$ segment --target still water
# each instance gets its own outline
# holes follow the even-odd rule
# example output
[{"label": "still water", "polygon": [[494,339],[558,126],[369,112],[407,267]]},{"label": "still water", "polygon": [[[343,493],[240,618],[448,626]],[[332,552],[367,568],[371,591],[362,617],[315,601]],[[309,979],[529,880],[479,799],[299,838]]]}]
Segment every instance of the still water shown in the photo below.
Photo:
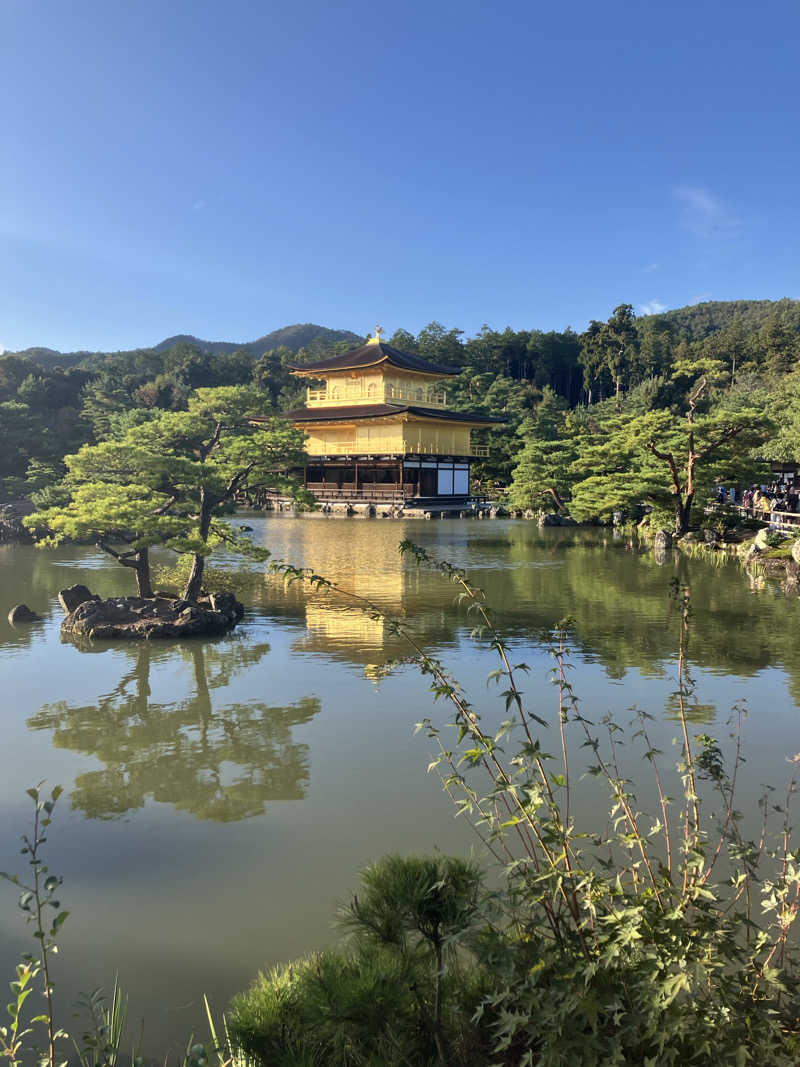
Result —
[{"label": "still water", "polygon": [[[202,1029],[201,994],[220,1009],[258,970],[334,940],[332,915],[355,887],[358,868],[386,852],[434,849],[464,853],[480,844],[426,769],[432,752],[413,724],[430,714],[444,722],[446,708],[432,705],[426,681],[406,666],[376,685],[364,668],[408,655],[408,650],[384,625],[331,594],[314,593],[223,557],[215,565],[235,570],[248,615],[232,635],[218,641],[77,647],[59,641],[58,589],[81,581],[103,596],[132,592],[129,573],[91,548],[66,548],[51,552],[0,545],[0,804],[0,868],[21,870],[17,839],[30,817],[25,788],[43,779],[66,788],[48,844],[51,869],[65,877],[61,904],[69,909],[56,976],[63,1023],[68,1029],[77,993],[111,983],[116,972],[130,995],[130,1019],[145,1019],[145,1052],[158,1058]],[[572,682],[589,719],[639,706],[657,717],[656,740],[669,747],[678,621],[668,593],[673,576],[691,587],[694,616],[689,659],[698,688],[692,714],[699,728],[725,739],[730,709],[745,701],[747,763],[739,806],[755,808],[760,782],[785,780],[785,756],[800,749],[800,601],[768,585],[758,590],[733,562],[719,566],[671,554],[663,563],[604,531],[539,530],[529,522],[391,521],[246,516],[255,540],[268,546],[275,558],[312,567],[403,620],[427,649],[442,658],[491,717],[498,702],[485,677],[496,666],[446,580],[398,557],[397,544],[406,536],[468,571],[487,596],[515,654],[532,668],[522,684],[536,713],[555,721],[547,637],[558,619],[573,618]],[[0,887],[0,981],[29,942],[11,890]],[[45,617],[44,623],[14,629],[4,620],[7,609],[21,600]],[[588,781],[577,806],[589,812],[598,802]]]}]

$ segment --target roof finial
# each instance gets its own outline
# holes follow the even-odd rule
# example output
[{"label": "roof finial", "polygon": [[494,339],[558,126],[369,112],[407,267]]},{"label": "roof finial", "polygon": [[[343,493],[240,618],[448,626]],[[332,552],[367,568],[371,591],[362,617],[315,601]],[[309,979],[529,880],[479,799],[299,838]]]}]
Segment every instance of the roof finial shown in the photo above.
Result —
[{"label": "roof finial", "polygon": [[368,344],[381,344],[381,335],[384,331],[382,326],[376,326],[375,331],[375,336],[368,339]]}]

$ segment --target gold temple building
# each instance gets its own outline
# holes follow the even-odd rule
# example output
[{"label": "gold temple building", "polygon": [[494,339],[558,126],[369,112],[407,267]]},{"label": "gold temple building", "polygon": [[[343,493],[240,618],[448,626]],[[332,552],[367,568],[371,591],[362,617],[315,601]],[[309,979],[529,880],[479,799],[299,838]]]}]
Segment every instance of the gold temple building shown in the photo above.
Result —
[{"label": "gold temple building", "polygon": [[306,433],[307,464],[300,474],[304,484],[320,503],[369,504],[442,509],[464,505],[470,496],[470,462],[475,457],[489,454],[486,448],[472,442],[472,431],[504,421],[484,415],[448,411],[442,383],[461,372],[458,368],[436,364],[397,349],[380,339],[380,331],[360,348],[315,363],[290,366],[294,375],[326,383],[322,388],[307,388],[307,407],[287,413],[294,425]]}]

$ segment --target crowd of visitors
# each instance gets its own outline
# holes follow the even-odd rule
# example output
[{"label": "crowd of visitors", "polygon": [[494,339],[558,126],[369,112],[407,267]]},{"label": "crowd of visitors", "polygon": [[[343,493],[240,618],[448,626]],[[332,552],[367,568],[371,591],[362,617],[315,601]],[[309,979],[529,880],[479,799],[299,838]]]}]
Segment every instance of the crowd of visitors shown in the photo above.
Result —
[{"label": "crowd of visitors", "polygon": [[780,481],[763,486],[753,486],[741,492],[741,500],[737,490],[727,490],[720,487],[717,498],[719,503],[735,502],[745,509],[751,516],[768,518],[772,512],[781,512],[793,514],[798,512],[798,488],[793,481],[789,482]]}]

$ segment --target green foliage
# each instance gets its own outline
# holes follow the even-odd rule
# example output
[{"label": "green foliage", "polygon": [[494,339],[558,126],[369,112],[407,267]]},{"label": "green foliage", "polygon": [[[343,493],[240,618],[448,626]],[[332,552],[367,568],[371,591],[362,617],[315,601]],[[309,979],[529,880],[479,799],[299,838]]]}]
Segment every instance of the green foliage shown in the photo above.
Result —
[{"label": "green foliage", "polygon": [[279,419],[263,422],[263,395],[252,386],[200,388],[190,397],[187,411],[164,412],[130,426],[121,438],[83,447],[77,454],[66,457],[67,474],[62,486],[71,494],[65,503],[58,502],[28,517],[25,525],[37,532],[40,544],[53,545],[66,539],[94,541],[122,564],[135,569],[141,595],[151,596],[148,549],[157,544],[194,557],[194,568],[187,581],[185,597],[194,600],[200,591],[205,557],[220,543],[255,557],[266,553],[234,533],[222,519],[238,498],[256,489],[277,488],[305,500],[304,493],[285,470],[302,462],[303,435]]},{"label": "green foliage", "polygon": [[[88,1019],[89,1026],[82,1031],[80,1044],[72,1040],[82,1067],[115,1067],[119,1059],[127,1020],[128,1008],[128,998],[120,986],[118,977],[115,977],[110,1004],[102,988],[98,988],[80,997],[78,1005]],[[139,1051],[135,1050],[131,1057],[131,1067],[136,1067]]]},{"label": "green foliage", "polygon": [[13,998],[6,1008],[10,1021],[7,1025],[0,1026],[0,1056],[6,1059],[9,1067],[20,1067],[25,1049],[25,1039],[33,1033],[33,1029],[25,1024],[23,1017],[23,1009],[25,1002],[34,989],[34,984],[39,975],[40,965],[32,960],[26,960],[16,965],[16,978],[8,984]]},{"label": "green foliage", "polygon": [[34,803],[34,818],[31,832],[22,835],[21,854],[27,857],[30,873],[27,881],[18,875],[0,871],[0,878],[22,890],[17,903],[27,923],[33,926],[33,936],[38,946],[38,959],[27,953],[17,971],[17,981],[10,986],[17,999],[6,1008],[12,1024],[0,1033],[4,1053],[13,1063],[24,1056],[23,1039],[33,1032],[30,1027],[21,1027],[22,1007],[35,982],[41,985],[41,993],[45,1000],[46,1012],[34,1017],[30,1022],[44,1024],[47,1035],[46,1049],[40,1052],[40,1063],[49,1067],[66,1067],[66,1062],[57,1059],[57,1044],[69,1036],[56,1026],[51,969],[52,956],[58,953],[57,939],[59,931],[70,913],[62,909],[58,895],[63,879],[51,873],[41,856],[56,804],[63,790],[57,785],[48,797],[42,792],[40,784],[26,791]]},{"label": "green foliage", "polygon": [[391,944],[407,950],[420,940],[434,947],[453,943],[469,929],[481,903],[482,879],[479,869],[475,865],[453,857],[388,855],[362,872],[362,891],[342,913],[341,922],[356,933],[382,944]]},{"label": "green foliage", "polygon": [[[454,951],[470,935],[485,896],[479,871],[473,865],[451,857],[392,855],[369,867],[362,875],[362,888],[340,918],[353,937],[347,950],[325,952],[260,975],[249,991],[234,998],[229,1025],[233,1045],[263,1065],[301,1064],[349,1067],[358,1064],[417,1064],[485,1062],[489,1048],[469,1020],[484,992],[485,976],[474,960],[468,963]],[[450,948],[447,966],[442,950]]]},{"label": "green foliage", "polygon": [[580,452],[583,421],[579,414],[568,412],[564,401],[546,388],[541,402],[531,416],[524,421],[518,432],[525,442],[514,469],[509,501],[512,507],[523,509],[537,509],[541,507],[557,511],[563,508],[577,479],[572,470]]},{"label": "green foliage", "polygon": [[573,516],[581,520],[609,519],[615,510],[633,515],[645,504],[654,510],[660,523],[669,511],[676,534],[688,530],[695,501],[705,501],[718,484],[749,484],[762,476],[762,466],[754,457],[772,430],[765,397],[738,391],[714,391],[714,382],[724,375],[718,360],[675,360],[670,384],[654,379],[640,383],[618,405],[607,402],[568,413],[550,393],[520,430],[525,444],[515,471],[509,499],[514,507],[538,507],[549,496],[558,511],[566,501]]}]

